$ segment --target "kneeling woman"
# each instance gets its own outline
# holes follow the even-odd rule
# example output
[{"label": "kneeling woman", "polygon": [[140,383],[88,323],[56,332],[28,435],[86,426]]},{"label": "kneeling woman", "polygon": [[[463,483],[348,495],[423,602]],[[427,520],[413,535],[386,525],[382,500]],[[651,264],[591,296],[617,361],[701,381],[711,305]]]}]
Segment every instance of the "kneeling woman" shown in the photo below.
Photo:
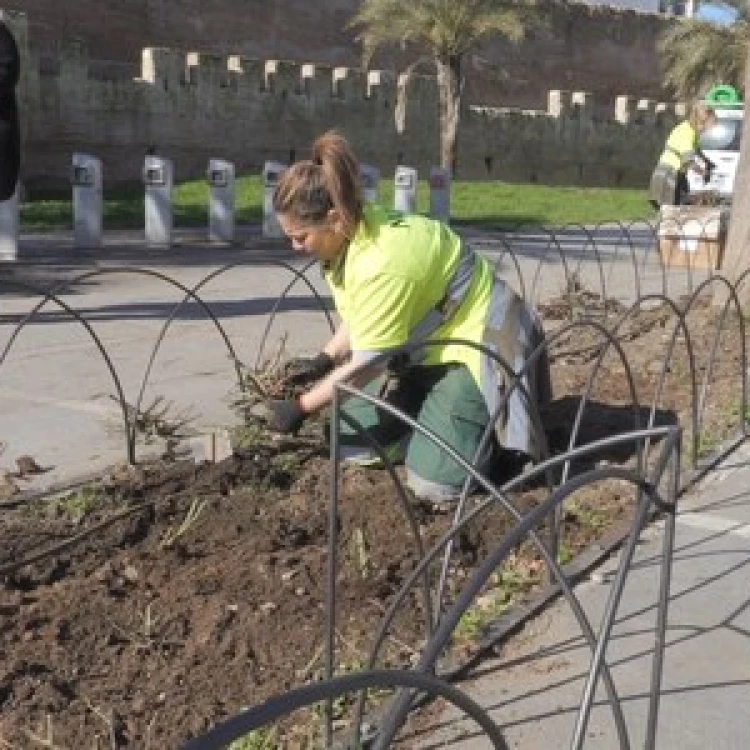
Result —
[{"label": "kneeling woman", "polygon": [[[373,361],[414,341],[437,339],[461,339],[485,345],[518,372],[543,335],[535,316],[512,290],[495,277],[487,261],[476,254],[443,223],[420,216],[393,213],[361,200],[359,165],[346,139],[331,131],[314,142],[311,160],[298,162],[284,172],[274,194],[274,209],[282,228],[296,250],[319,259],[342,323],[318,356],[303,363],[296,381],[314,385],[295,400],[274,402],[269,426],[280,432],[295,432],[306,417],[331,403],[336,382],[349,380],[359,384],[376,382],[384,373],[373,366]],[[508,379],[493,359],[479,350],[457,343],[426,346],[399,370],[394,387],[388,389],[388,400],[442,438],[471,463]],[[467,473],[432,441],[362,399],[351,398],[342,406],[382,447],[404,446],[408,483],[417,496],[438,499],[458,497]],[[497,430],[504,447],[534,455],[536,431],[531,418],[538,404],[549,397],[549,370],[544,355],[522,382],[532,401],[516,388]],[[356,460],[364,458],[367,442],[342,425],[344,456]],[[494,438],[477,465],[485,473],[497,452]]]}]

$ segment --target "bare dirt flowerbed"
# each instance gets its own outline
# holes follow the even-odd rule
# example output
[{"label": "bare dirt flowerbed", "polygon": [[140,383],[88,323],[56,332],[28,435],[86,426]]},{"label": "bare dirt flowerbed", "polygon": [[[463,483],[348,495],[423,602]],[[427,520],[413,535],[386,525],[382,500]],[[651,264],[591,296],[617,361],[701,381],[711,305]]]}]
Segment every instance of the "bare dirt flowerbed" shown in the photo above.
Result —
[{"label": "bare dirt flowerbed", "polygon": [[[0,576],[0,748],[173,748],[235,711],[322,675],[329,471],[326,449],[311,428],[300,440],[275,441],[261,435],[243,443],[232,458],[214,466],[171,460],[129,471],[116,471],[84,490],[34,502],[6,504],[0,516]],[[338,669],[361,669],[383,611],[419,559],[417,548],[389,477],[383,470],[344,469],[340,514]],[[552,452],[565,451],[582,389],[587,382],[600,338],[590,329],[572,333],[552,351],[556,400],[546,417]],[[632,495],[613,485],[585,489],[573,498],[564,517],[561,557],[571,557],[631,511]],[[642,404],[650,406],[674,321],[665,311],[649,311],[624,327],[621,338]],[[739,349],[735,324],[720,340],[699,450],[707,451],[739,421]],[[622,361],[608,355],[591,393],[594,400],[578,443],[633,428],[633,407]],[[475,564],[500,541],[512,523],[499,508],[486,514],[462,536],[451,578],[449,599]],[[411,665],[425,636],[425,610],[417,589],[400,610],[379,665]],[[539,556],[530,544],[523,544],[494,582],[504,593],[492,603],[493,614],[541,582]],[[679,345],[659,407],[660,421],[686,420],[693,401],[687,359]],[[689,316],[699,375],[704,372],[715,334],[714,316],[704,305]],[[449,528],[451,518],[415,505],[420,531],[427,547]],[[459,652],[469,650],[477,630],[469,617],[455,640]],[[542,486],[516,494],[517,505],[528,509],[546,495]],[[282,747],[304,746],[304,731],[290,726]],[[43,549],[59,550],[21,568],[18,564]],[[633,456],[627,452],[599,458],[627,462]],[[548,327],[562,323],[547,309]],[[60,542],[77,536],[76,544],[60,549]]]}]

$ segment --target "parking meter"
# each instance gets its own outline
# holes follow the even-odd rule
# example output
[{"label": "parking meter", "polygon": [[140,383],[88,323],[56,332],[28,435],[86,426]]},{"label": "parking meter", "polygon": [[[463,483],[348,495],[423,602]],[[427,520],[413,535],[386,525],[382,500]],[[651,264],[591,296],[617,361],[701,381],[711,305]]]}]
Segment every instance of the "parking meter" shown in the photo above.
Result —
[{"label": "parking meter", "polygon": [[433,166],[430,171],[429,183],[430,189],[430,216],[434,218],[447,223],[450,217],[450,170],[441,167]]},{"label": "parking meter", "polygon": [[417,170],[406,166],[397,166],[395,174],[394,208],[403,213],[415,213],[417,206]]},{"label": "parking meter", "polygon": [[15,261],[18,256],[19,222],[19,191],[17,185],[14,194],[8,200],[0,201],[0,261]]},{"label": "parking meter", "polygon": [[233,163],[218,159],[211,159],[208,166],[207,177],[209,185],[209,241],[230,243],[234,240],[235,220],[235,168]]},{"label": "parking meter", "polygon": [[143,179],[145,187],[145,233],[147,245],[162,246],[171,244],[173,225],[173,216],[172,195],[174,176],[173,164],[171,160],[157,156],[147,155],[144,162]]},{"label": "parking meter", "polygon": [[264,164],[263,173],[264,194],[263,217],[262,232],[264,237],[273,238],[281,238],[283,234],[273,209],[273,195],[281,175],[286,170],[286,165],[278,162],[269,161]]},{"label": "parking meter", "polygon": [[365,202],[379,202],[379,189],[380,171],[376,167],[362,163],[360,166],[360,175],[362,190],[362,197]]},{"label": "parking meter", "polygon": [[72,157],[71,179],[73,198],[74,246],[83,249],[100,247],[102,243],[103,213],[103,186],[101,161],[96,157],[82,153],[74,153]]}]

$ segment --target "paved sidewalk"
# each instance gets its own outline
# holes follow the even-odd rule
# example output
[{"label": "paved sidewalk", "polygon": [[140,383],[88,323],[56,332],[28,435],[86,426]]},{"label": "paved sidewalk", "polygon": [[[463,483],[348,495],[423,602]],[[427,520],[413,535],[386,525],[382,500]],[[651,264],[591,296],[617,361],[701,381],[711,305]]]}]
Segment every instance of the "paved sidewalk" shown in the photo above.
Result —
[{"label": "paved sidewalk", "polygon": [[[664,750],[743,750],[750,746],[750,456],[750,445],[746,444],[680,502],[656,748]],[[547,750],[569,748],[591,656],[568,606],[562,600],[531,622],[497,660],[482,663],[476,676],[461,686],[493,716],[502,729],[510,747],[522,750]],[[622,703],[632,748],[644,747],[655,612],[663,527],[658,524],[646,529],[622,600],[607,657]],[[452,713],[443,714],[433,732],[421,737],[420,748],[488,748],[487,739],[477,736],[475,726]],[[608,583],[618,562],[616,557],[604,564],[591,579],[575,589],[596,632],[610,588]],[[584,747],[588,750],[610,750],[620,747],[604,694],[599,688]]]}]

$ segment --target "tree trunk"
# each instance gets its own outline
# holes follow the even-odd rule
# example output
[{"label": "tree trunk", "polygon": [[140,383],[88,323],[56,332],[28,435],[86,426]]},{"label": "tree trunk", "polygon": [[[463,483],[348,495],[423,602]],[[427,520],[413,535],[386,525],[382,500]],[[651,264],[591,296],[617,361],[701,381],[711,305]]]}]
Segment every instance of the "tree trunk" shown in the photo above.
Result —
[{"label": "tree trunk", "polygon": [[[747,208],[750,204],[750,139],[746,127],[743,132],[740,150],[740,156],[734,186],[731,217],[723,263],[721,269],[722,274],[734,283],[750,266],[750,212]],[[744,311],[750,310],[750,278],[743,282],[738,292]],[[727,298],[726,290],[716,288],[714,296],[714,304],[723,305]],[[750,47],[749,47],[745,75],[745,94],[750,93]],[[745,103],[745,114],[748,114],[748,107]]]},{"label": "tree trunk", "polygon": [[461,108],[462,87],[461,68],[461,55],[456,55],[436,56],[437,77],[439,102],[440,146],[440,155],[441,167],[450,170],[451,174],[455,172],[457,161],[457,144],[458,130]]}]

